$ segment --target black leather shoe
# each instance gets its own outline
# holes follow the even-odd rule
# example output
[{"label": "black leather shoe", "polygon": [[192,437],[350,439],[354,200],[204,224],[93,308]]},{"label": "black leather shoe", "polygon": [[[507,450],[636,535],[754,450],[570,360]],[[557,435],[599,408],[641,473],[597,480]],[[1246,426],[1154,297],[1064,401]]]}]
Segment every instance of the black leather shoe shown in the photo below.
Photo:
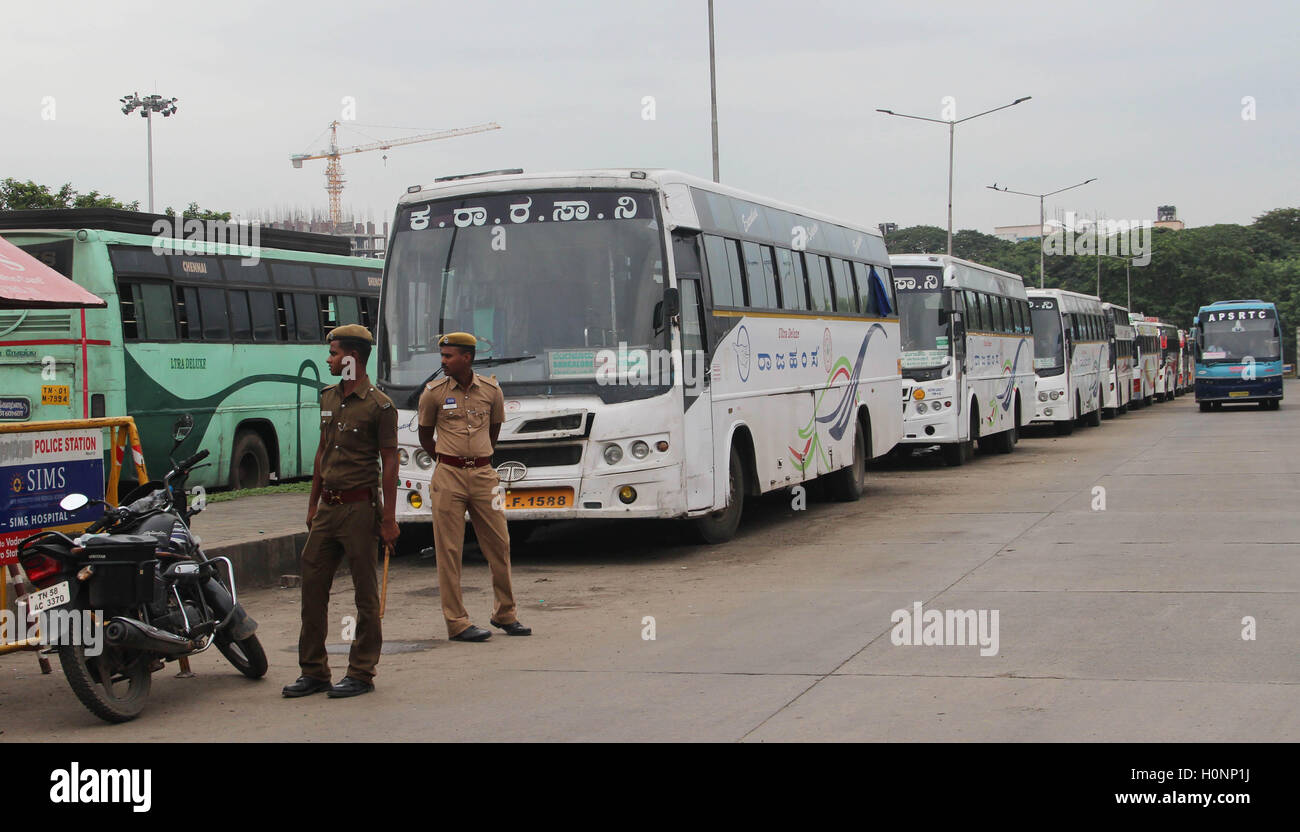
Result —
[{"label": "black leather shoe", "polygon": [[301,676],[292,684],[285,686],[282,690],[282,695],[287,698],[296,698],[310,695],[331,689],[331,683],[327,680],[322,680]]},{"label": "black leather shoe", "polygon": [[374,690],[374,684],[350,677],[345,678],[330,688],[327,694],[328,698],[346,698],[368,693]]},{"label": "black leather shoe", "polygon": [[529,636],[532,632],[531,628],[525,626],[517,621],[506,624],[502,624],[490,619],[490,623],[494,626],[504,631],[507,635],[514,636]]},{"label": "black leather shoe", "polygon": [[450,640],[469,642],[479,642],[484,641],[490,638],[492,634],[488,630],[472,625],[470,627],[454,636],[450,636]]}]

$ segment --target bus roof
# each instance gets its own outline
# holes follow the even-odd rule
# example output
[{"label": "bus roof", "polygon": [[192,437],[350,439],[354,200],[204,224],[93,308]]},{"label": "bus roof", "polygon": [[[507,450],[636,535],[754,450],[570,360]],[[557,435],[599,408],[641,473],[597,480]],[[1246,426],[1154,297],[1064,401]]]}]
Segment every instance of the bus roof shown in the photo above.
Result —
[{"label": "bus roof", "polygon": [[1024,300],[1026,296],[1022,276],[970,261],[948,255],[932,254],[890,254],[890,265],[896,267],[938,267],[945,272],[944,287],[996,292]]},{"label": "bus roof", "polygon": [[[440,198],[469,194],[508,190],[610,188],[651,190],[668,188],[673,185],[686,186],[756,203],[824,222],[845,226],[883,241],[879,230],[855,224],[825,214],[778,201],[771,198],[717,183],[674,170],[649,168],[614,168],[588,170],[493,174],[476,177],[472,176],[425,186],[412,186],[399,200],[399,207]],[[670,210],[676,211],[669,196]]]},{"label": "bus roof", "polygon": [[[155,227],[158,222],[167,222],[170,229],[174,217],[168,215],[109,208],[90,208],[86,209],[41,209],[0,211],[0,231],[58,231],[97,230],[156,237]],[[259,227],[260,245],[266,248],[302,252],[348,256],[352,255],[351,241],[346,237],[281,229]]]},{"label": "bus roof", "polygon": [[1251,299],[1247,300],[1235,300],[1217,301],[1200,307],[1201,310],[1220,309],[1257,308],[1261,307],[1270,308],[1275,308],[1275,303],[1256,299]]}]

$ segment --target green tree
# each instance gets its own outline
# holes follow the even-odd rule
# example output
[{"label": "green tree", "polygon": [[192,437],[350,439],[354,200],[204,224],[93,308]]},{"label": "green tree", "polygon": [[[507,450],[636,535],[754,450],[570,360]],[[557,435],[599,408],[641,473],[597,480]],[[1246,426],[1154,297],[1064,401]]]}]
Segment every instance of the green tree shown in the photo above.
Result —
[{"label": "green tree", "polygon": [[1279,208],[1267,212],[1255,218],[1253,226],[1258,229],[1269,232],[1293,242],[1300,242],[1300,208]]},{"label": "green tree", "polygon": [[51,192],[48,186],[38,184],[30,180],[22,183],[12,177],[0,181],[0,210],[53,209],[105,207],[139,211],[139,202],[124,203],[108,195],[101,195],[96,189],[84,194],[79,193],[66,182],[57,192]]},{"label": "green tree", "polygon": [[[182,214],[182,218],[191,218],[205,220],[215,220],[229,222],[232,216],[232,212],[219,212],[212,210],[200,208],[196,202],[191,202],[184,210]],[[177,212],[169,205],[165,210],[166,214],[173,215]]]}]

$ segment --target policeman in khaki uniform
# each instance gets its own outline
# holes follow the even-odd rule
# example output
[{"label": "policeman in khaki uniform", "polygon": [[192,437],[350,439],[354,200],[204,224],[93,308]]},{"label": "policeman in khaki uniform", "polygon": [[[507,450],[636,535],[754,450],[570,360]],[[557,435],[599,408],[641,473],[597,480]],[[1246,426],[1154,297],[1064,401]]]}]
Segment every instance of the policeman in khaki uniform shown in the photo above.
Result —
[{"label": "policeman in khaki uniform", "polygon": [[[364,370],[374,341],[366,327],[345,324],[328,333],[330,373],[344,378],[340,384],[324,388],[321,394],[321,436],[316,455],[307,521],[310,532],[302,554],[302,620],[299,645],[300,679],[282,689],[285,697],[300,697],[326,690],[332,699],[369,693],[382,645],[376,558],[378,536],[391,546],[399,532],[395,519],[397,472],[397,409],[389,397],[373,387]],[[343,557],[347,557],[354,585],[358,621],[345,678],[332,686],[326,647],[329,595],[335,573]],[[382,504],[379,498],[381,455],[382,459]]]},{"label": "policeman in khaki uniform", "polygon": [[492,632],[472,625],[462,600],[461,577],[464,518],[467,509],[483,553],[490,566],[496,606],[489,623],[513,636],[527,636],[532,631],[518,622],[511,587],[508,531],[504,509],[492,506],[499,480],[490,462],[504,417],[504,399],[496,380],[472,372],[476,340],[471,334],[460,332],[443,335],[439,341],[444,376],[427,384],[418,401],[419,443],[437,462],[430,488],[440,599],[450,639],[460,641],[485,641]]}]

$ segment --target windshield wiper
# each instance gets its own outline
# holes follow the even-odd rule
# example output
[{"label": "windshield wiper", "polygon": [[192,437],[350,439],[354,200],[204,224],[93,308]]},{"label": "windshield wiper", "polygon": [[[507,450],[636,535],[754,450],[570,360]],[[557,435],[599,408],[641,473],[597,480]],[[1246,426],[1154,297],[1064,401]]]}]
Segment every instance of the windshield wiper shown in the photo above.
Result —
[{"label": "windshield wiper", "polygon": [[480,367],[493,366],[524,361],[537,358],[539,356],[531,355],[525,355],[525,356],[490,358],[474,361],[473,366],[475,368]]},{"label": "windshield wiper", "polygon": [[427,377],[424,381],[417,385],[407,399],[407,408],[412,409],[417,407],[419,398],[428,383],[432,381],[443,373],[443,369],[440,365],[432,374]]}]

